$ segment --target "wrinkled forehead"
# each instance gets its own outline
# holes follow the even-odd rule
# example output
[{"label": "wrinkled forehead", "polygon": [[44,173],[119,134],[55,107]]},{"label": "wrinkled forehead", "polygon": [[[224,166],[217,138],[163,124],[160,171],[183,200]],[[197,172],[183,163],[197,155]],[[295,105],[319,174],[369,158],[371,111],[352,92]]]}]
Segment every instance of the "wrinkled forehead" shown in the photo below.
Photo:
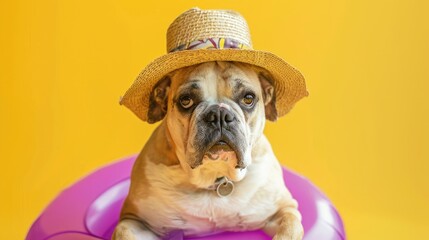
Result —
[{"label": "wrinkled forehead", "polygon": [[173,80],[172,87],[175,93],[192,90],[199,90],[208,93],[216,91],[224,93],[226,95],[231,95],[235,92],[240,90],[247,89],[254,91],[260,91],[260,86],[257,74],[254,67],[248,64],[233,62],[209,62],[177,70],[173,75]]}]

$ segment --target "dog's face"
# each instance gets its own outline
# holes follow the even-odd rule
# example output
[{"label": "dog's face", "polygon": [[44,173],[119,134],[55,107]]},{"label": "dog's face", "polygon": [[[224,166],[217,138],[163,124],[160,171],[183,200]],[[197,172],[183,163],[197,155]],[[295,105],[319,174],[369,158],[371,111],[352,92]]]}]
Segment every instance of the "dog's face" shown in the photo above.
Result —
[{"label": "dog's face", "polygon": [[165,118],[166,124],[181,165],[189,174],[190,182],[199,188],[207,188],[213,185],[217,178],[226,177],[233,181],[239,181],[244,178],[248,167],[251,163],[251,153],[256,140],[261,136],[265,123],[265,118],[273,121],[277,118],[274,89],[268,73],[262,69],[247,64],[232,62],[209,62],[177,70],[157,83],[151,94],[148,121],[152,123]]}]

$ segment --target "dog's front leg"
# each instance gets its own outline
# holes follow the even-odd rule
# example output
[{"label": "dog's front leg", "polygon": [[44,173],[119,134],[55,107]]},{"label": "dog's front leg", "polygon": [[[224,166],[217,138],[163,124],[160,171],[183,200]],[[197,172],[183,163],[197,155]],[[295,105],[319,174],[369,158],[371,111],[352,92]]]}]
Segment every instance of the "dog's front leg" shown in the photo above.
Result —
[{"label": "dog's front leg", "polygon": [[302,240],[304,232],[303,227],[301,223],[301,216],[297,209],[297,202],[293,199],[288,200],[290,201],[285,201],[273,217],[271,217],[269,221],[265,226],[263,230],[268,234],[273,237],[273,240]]},{"label": "dog's front leg", "polygon": [[152,232],[145,226],[140,222],[136,220],[128,219],[123,219],[118,223],[112,236],[112,240],[160,240],[160,239],[157,235]]}]

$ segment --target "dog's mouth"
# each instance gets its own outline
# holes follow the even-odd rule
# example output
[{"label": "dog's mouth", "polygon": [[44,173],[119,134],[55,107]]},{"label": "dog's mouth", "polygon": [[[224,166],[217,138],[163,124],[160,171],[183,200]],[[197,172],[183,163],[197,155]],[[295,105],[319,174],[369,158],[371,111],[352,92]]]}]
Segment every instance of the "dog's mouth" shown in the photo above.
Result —
[{"label": "dog's mouth", "polygon": [[205,154],[209,159],[214,160],[218,160],[220,156],[224,153],[228,153],[235,152],[231,146],[226,142],[222,140],[220,140],[210,147]]},{"label": "dog's mouth", "polygon": [[201,150],[197,156],[198,161],[190,163],[189,165],[192,170],[190,172],[190,182],[199,188],[211,190],[215,190],[225,182],[220,182],[223,179],[229,182],[237,182],[242,180],[245,176],[247,172],[247,166],[243,160],[241,151],[236,144],[225,137],[226,138],[220,138],[214,139]]},{"label": "dog's mouth", "polygon": [[204,154],[204,156],[211,160],[219,160],[228,161],[232,160],[236,161],[236,163],[235,168],[239,169],[243,169],[247,167],[244,163],[241,152],[236,149],[236,146],[228,141],[223,140],[219,140],[212,145],[208,147],[208,149]]},{"label": "dog's mouth", "polygon": [[[206,161],[220,161],[230,163],[231,167],[238,169],[243,169],[247,167],[247,165],[244,160],[243,151],[239,148],[243,144],[236,139],[228,135],[224,136],[219,134],[218,136],[207,136],[207,143],[198,147],[196,153],[189,162],[190,168],[194,169],[200,166]],[[194,145],[203,144],[205,139],[197,143]]]}]

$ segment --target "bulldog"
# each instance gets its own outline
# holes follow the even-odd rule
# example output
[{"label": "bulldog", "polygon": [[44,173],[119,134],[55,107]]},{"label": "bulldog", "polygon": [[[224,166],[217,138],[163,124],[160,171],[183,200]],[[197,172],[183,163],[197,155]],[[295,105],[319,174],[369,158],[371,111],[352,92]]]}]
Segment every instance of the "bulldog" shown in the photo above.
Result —
[{"label": "bulldog", "polygon": [[161,239],[176,230],[182,230],[185,236],[198,236],[223,231],[244,231],[262,229],[274,239],[303,239],[303,229],[296,201],[284,185],[281,167],[273,152],[269,142],[263,133],[266,119],[273,121],[277,120],[276,99],[272,78],[266,70],[252,65],[236,62],[218,62],[204,63],[176,70],[167,75],[154,86],[150,95],[148,122],[153,123],[162,120],[140,153],[132,169],[130,190],[122,209],[120,220],[114,231],[113,239],[121,240]]}]

